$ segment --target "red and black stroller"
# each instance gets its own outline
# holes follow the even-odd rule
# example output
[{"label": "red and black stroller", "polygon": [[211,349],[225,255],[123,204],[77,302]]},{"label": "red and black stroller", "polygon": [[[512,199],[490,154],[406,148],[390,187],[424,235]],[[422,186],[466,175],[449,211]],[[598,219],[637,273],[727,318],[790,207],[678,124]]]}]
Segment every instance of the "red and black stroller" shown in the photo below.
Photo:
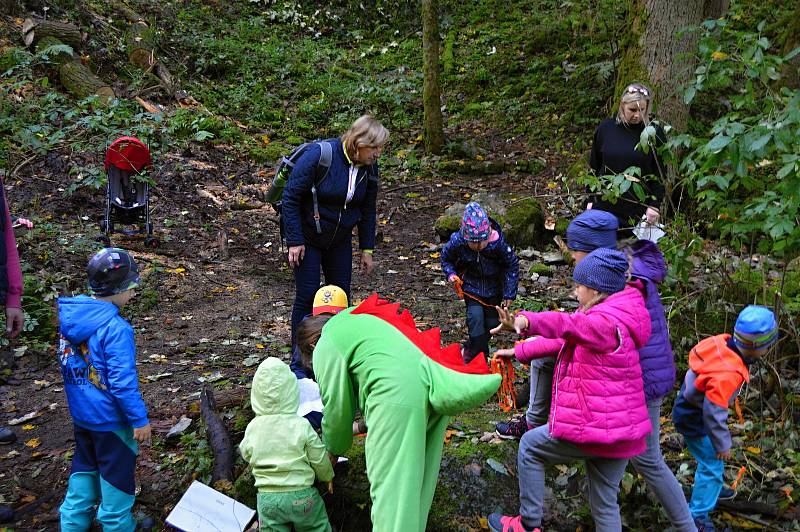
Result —
[{"label": "red and black stroller", "polygon": [[[100,238],[106,245],[110,245],[110,235],[116,232],[128,235],[146,234],[145,245],[151,247],[158,247],[159,241],[153,234],[153,227],[149,205],[149,185],[147,179],[136,179],[152,166],[151,152],[144,143],[135,137],[123,136],[112,142],[105,153],[105,166],[107,178],[106,212],[100,227],[105,234]],[[116,225],[136,225],[136,229],[116,229]]]}]

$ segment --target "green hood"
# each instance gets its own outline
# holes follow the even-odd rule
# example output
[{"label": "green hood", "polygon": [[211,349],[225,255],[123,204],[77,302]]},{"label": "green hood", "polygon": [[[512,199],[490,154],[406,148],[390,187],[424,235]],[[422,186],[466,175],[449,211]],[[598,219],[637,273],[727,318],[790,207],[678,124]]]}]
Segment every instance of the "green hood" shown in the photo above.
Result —
[{"label": "green hood", "polygon": [[251,391],[251,407],[256,415],[296,414],[299,404],[299,390],[296,377],[291,371],[288,365],[276,358],[270,357],[261,362],[254,376]]}]

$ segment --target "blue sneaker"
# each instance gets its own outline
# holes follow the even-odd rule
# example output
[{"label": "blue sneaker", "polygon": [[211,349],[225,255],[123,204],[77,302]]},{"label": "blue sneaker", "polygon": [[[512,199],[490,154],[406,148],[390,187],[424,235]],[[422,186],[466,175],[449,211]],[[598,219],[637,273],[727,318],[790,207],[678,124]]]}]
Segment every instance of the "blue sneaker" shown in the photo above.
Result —
[{"label": "blue sneaker", "polygon": [[0,444],[4,445],[13,443],[17,440],[17,436],[13,431],[9,429],[4,427],[0,427]]},{"label": "blue sneaker", "polygon": [[694,517],[694,522],[697,528],[698,532],[715,532],[715,528],[713,522],[710,517],[706,516],[706,517]]}]

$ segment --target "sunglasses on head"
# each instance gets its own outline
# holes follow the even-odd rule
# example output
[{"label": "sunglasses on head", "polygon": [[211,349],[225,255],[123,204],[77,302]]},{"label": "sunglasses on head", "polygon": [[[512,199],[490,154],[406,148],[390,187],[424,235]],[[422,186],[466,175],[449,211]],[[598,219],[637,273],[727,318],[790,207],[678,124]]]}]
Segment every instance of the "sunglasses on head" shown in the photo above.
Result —
[{"label": "sunglasses on head", "polygon": [[645,96],[649,96],[649,92],[646,88],[639,86],[629,86],[625,89],[627,93],[637,93],[641,94]]}]

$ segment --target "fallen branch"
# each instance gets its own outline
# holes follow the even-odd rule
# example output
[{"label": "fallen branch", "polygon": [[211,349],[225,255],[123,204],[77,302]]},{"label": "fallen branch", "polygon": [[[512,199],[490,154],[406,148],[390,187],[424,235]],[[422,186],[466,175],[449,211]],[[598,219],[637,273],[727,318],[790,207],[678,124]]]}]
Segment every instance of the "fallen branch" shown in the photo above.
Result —
[{"label": "fallen branch", "polygon": [[198,194],[199,196],[210,200],[216,205],[220,207],[225,207],[226,203],[210,192],[204,189],[199,189]]},{"label": "fallen branch", "polygon": [[757,501],[735,500],[717,500],[717,509],[721,509],[743,515],[756,513],[770,517],[790,519],[796,519],[800,514],[798,510],[794,509],[780,510],[777,506]]},{"label": "fallen branch", "polygon": [[208,385],[204,385],[201,393],[200,410],[206,425],[209,443],[212,450],[214,461],[212,476],[212,485],[222,482],[233,482],[233,456],[230,438],[226,429],[218,413],[212,389]]}]

